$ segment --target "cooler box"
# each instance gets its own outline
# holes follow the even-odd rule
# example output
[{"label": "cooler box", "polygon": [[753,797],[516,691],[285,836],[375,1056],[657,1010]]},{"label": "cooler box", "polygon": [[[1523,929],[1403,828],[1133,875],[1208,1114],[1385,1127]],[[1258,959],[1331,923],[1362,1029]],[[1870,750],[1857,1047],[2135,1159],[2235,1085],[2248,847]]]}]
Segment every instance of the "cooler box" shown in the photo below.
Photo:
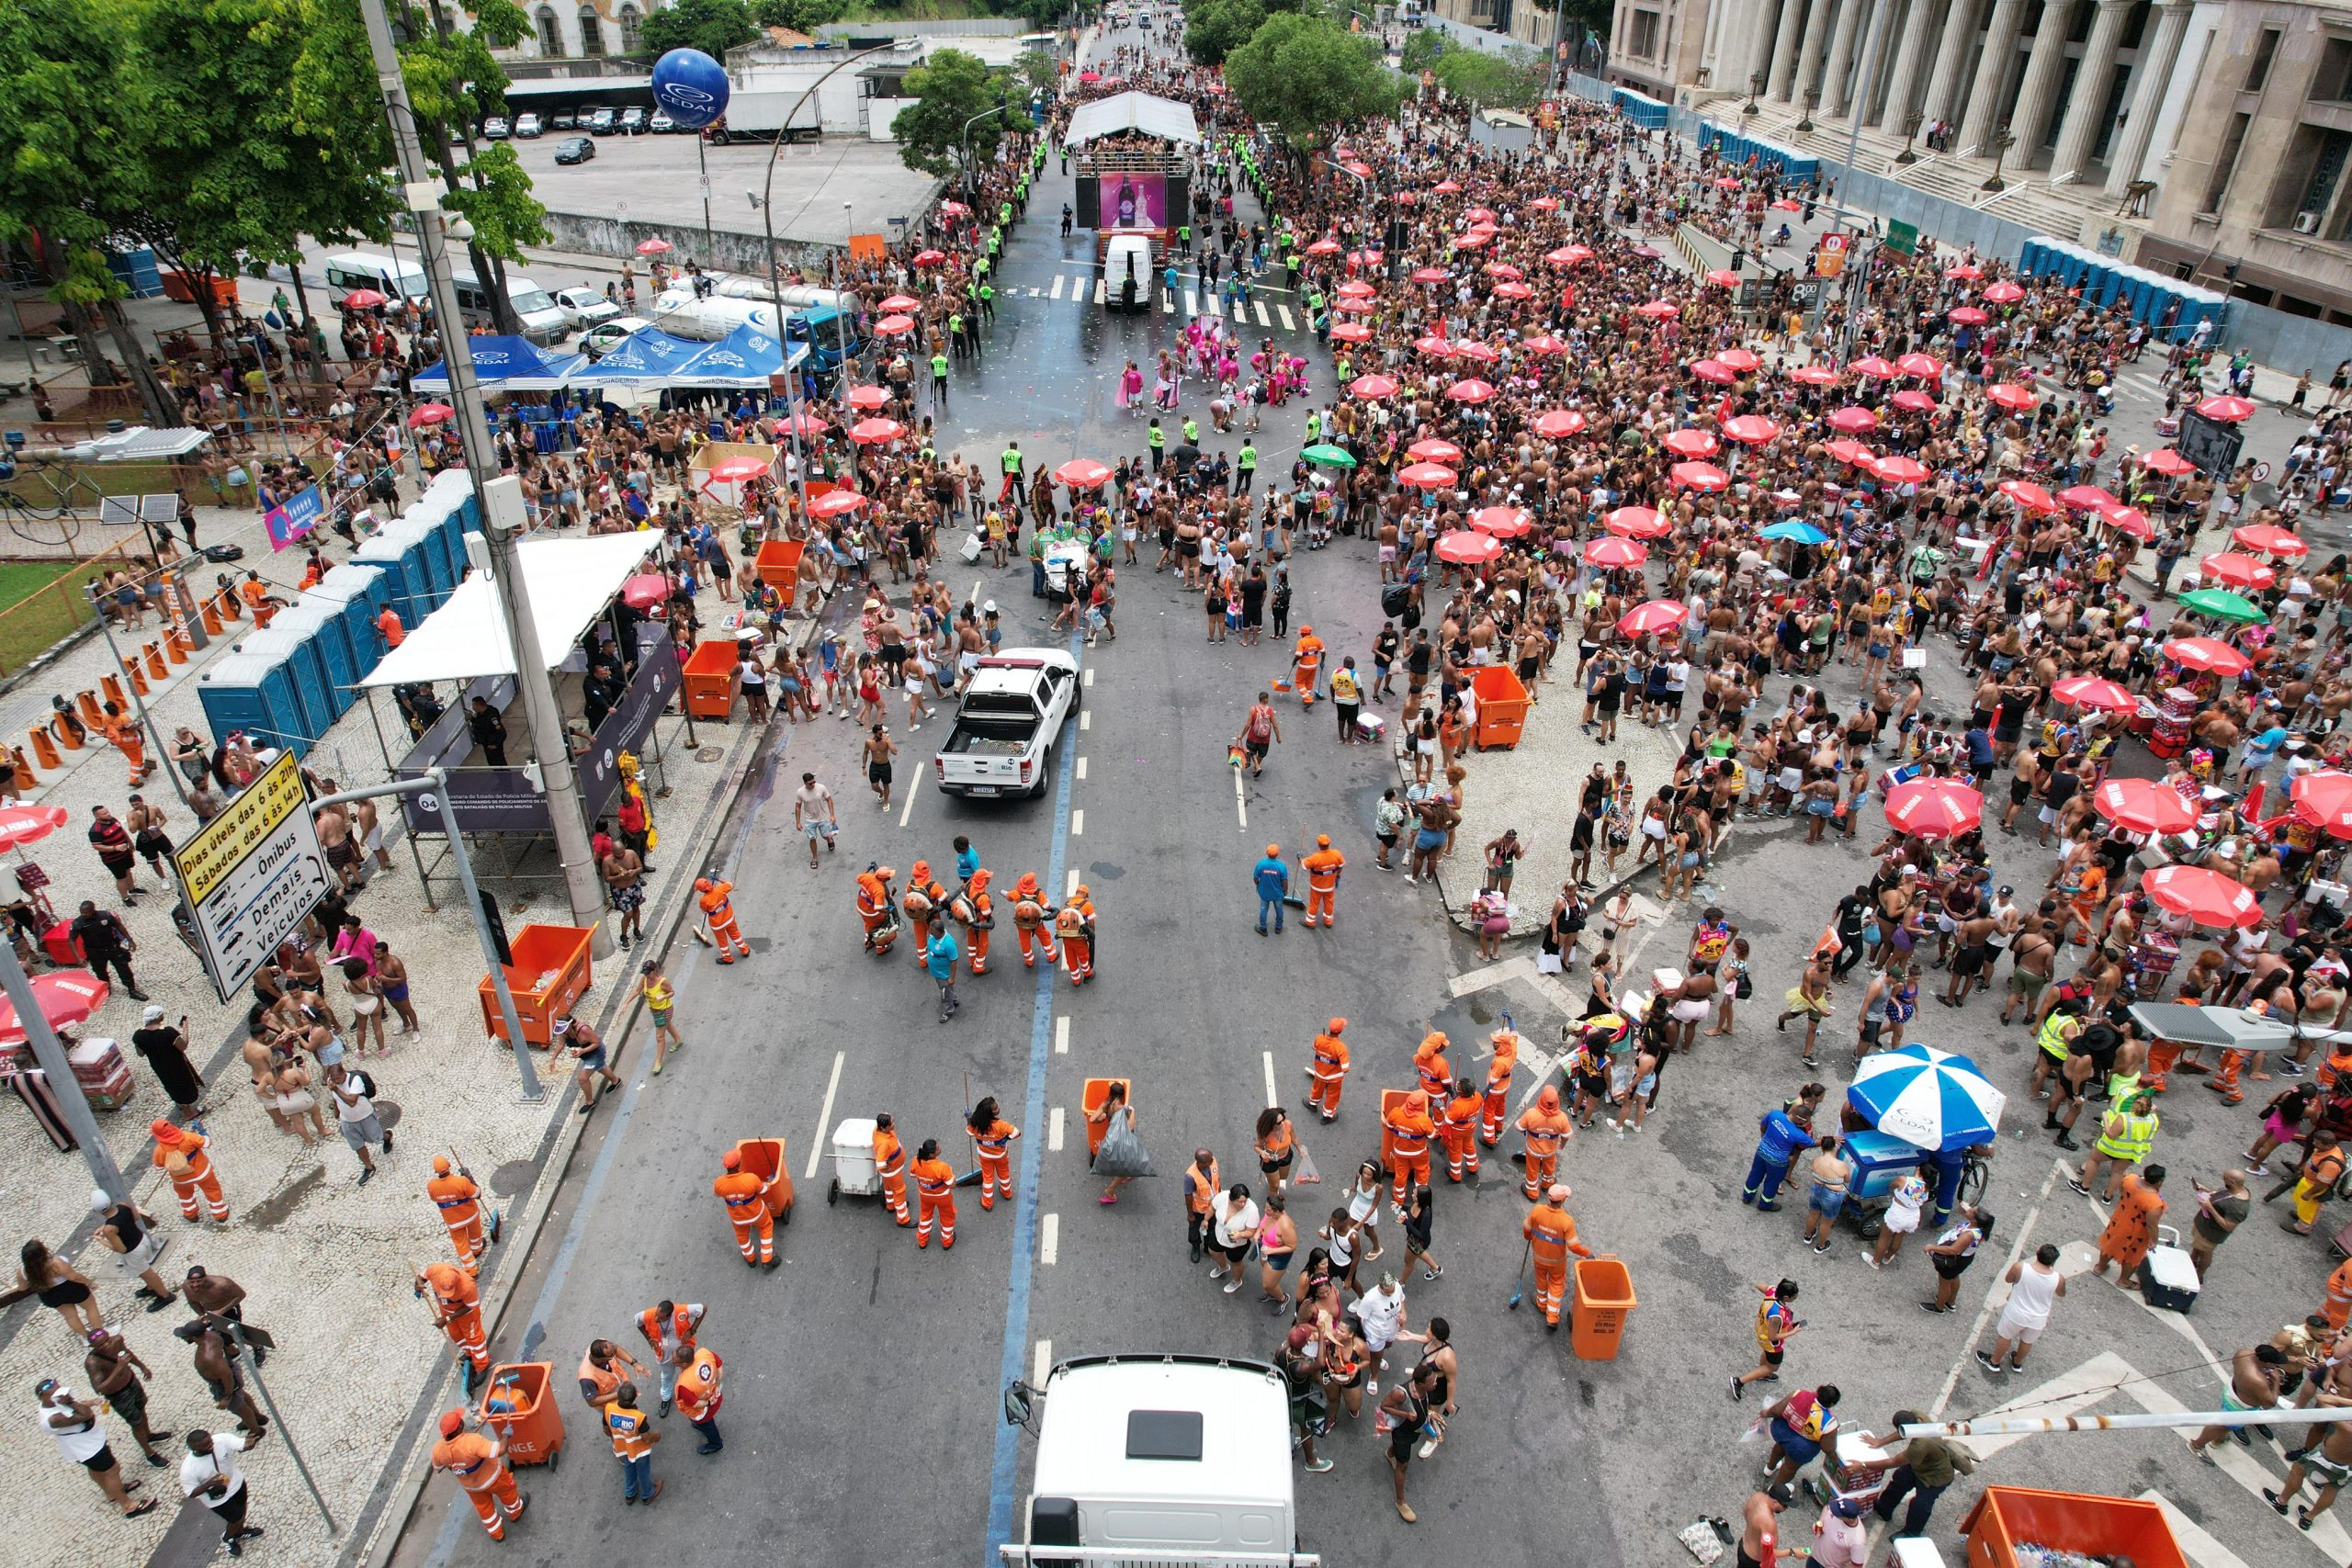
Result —
[{"label": "cooler box", "polygon": [[1897,1537],[1893,1541],[1892,1568],[1946,1568],[1945,1559],[1931,1540],[1924,1537]]},{"label": "cooler box", "polygon": [[2191,1309],[2202,1285],[2187,1251],[2178,1245],[2178,1233],[2173,1227],[2159,1227],[2162,1244],[2151,1248],[2141,1271],[2142,1293],[2149,1307],[2185,1314]]},{"label": "cooler box", "polygon": [[1471,685],[1477,703],[1473,744],[1479,750],[1499,746],[1507,749],[1516,747],[1521,738],[1530,703],[1528,691],[1512,669],[1503,666],[1487,666],[1476,670]]},{"label": "cooler box", "polygon": [[1618,1258],[1606,1256],[1576,1261],[1573,1273],[1572,1347],[1578,1359],[1590,1360],[1615,1359],[1629,1314],[1637,1303],[1627,1268]]},{"label": "cooler box", "polygon": [[797,585],[797,570],[806,548],[805,542],[797,539],[765,542],[759,547],[754,562],[755,572],[761,580],[775,588],[784,599],[787,607],[791,606]]},{"label": "cooler box", "polygon": [[1360,713],[1356,727],[1359,738],[1362,741],[1377,744],[1383,740],[1387,724],[1385,716],[1376,714]]},{"label": "cooler box", "polygon": [[80,942],[73,934],[69,924],[61,920],[51,924],[41,933],[41,945],[51,963],[61,967],[83,967],[86,962],[86,955]]},{"label": "cooler box", "polygon": [[698,644],[684,664],[682,682],[686,710],[690,717],[721,720],[729,718],[739,691],[741,657],[738,644],[731,641],[707,641]]},{"label": "cooler box", "polygon": [[[593,983],[591,954],[593,930],[559,925],[528,924],[514,934],[509,945],[515,963],[503,968],[526,1041],[543,1047],[550,1045],[553,1021],[564,1015]],[[486,975],[477,986],[486,1034],[495,1038],[506,1037],[492,980]]]},{"label": "cooler box", "polygon": [[1882,773],[1875,784],[1875,791],[1883,802],[1894,787],[1926,775],[1925,764],[1911,763],[1886,770]]},{"label": "cooler box", "polygon": [[2136,1568],[2189,1568],[2157,1504],[2148,1501],[2003,1486],[1987,1486],[1961,1526],[1966,1539],[1968,1568],[2021,1568],[2018,1547],[2030,1545],[2109,1559],[2128,1555]]},{"label": "cooler box", "polygon": [[1834,1497],[1848,1497],[1866,1507],[1874,1506],[1884,1489],[1886,1478],[1895,1461],[1889,1453],[1867,1442],[1863,1431],[1841,1429],[1834,1434],[1824,1454],[1823,1473]]},{"label": "cooler box", "polygon": [[878,1189],[878,1175],[873,1151],[877,1127],[871,1118],[846,1118],[838,1123],[832,1134],[831,1145],[837,1190],[858,1195],[872,1193]]},{"label": "cooler box", "polygon": [[741,1159],[742,1170],[776,1184],[766,1199],[771,1214],[781,1223],[789,1224],[789,1214],[795,1201],[793,1184],[786,1168],[786,1141],[780,1137],[741,1140],[732,1147]]},{"label": "cooler box", "polygon": [[[1081,1104],[1082,1120],[1091,1119],[1107,1100],[1111,1085],[1117,1084],[1125,1087],[1129,1097],[1128,1103],[1133,1106],[1131,1081],[1122,1078],[1091,1077],[1084,1081]],[[1107,1125],[1086,1120],[1086,1135],[1090,1163],[1097,1153]]]},{"label": "cooler box", "polygon": [[1847,1135],[1842,1152],[1855,1167],[1849,1184],[1851,1201],[1875,1200],[1886,1197],[1905,1174],[1916,1168],[1928,1156],[1915,1145],[1875,1129],[1864,1129]]},{"label": "cooler box", "polygon": [[544,1464],[555,1469],[565,1439],[558,1399],[550,1396],[551,1363],[501,1364],[493,1367],[477,1415],[507,1441],[509,1463],[514,1466]]}]

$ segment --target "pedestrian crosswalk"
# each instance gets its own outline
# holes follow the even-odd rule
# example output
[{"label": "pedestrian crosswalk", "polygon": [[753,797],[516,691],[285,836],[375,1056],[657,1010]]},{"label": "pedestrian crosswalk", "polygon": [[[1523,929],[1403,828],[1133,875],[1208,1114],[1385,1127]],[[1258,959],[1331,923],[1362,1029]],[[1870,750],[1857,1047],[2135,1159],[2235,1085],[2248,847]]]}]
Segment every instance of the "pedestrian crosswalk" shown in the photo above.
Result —
[{"label": "pedestrian crosswalk", "polygon": [[[1196,287],[1171,293],[1163,288],[1157,290],[1160,314],[1191,318],[1207,314],[1223,316],[1240,325],[1287,332],[1306,330],[1305,312],[1295,312],[1285,300],[1253,297],[1246,300],[1223,300],[1216,292],[1203,291]],[[1105,303],[1107,296],[1107,281],[1095,274],[1055,274],[1045,286],[1026,286],[1025,297],[1080,305]],[[1022,292],[1017,288],[1007,288],[1007,294]]]}]

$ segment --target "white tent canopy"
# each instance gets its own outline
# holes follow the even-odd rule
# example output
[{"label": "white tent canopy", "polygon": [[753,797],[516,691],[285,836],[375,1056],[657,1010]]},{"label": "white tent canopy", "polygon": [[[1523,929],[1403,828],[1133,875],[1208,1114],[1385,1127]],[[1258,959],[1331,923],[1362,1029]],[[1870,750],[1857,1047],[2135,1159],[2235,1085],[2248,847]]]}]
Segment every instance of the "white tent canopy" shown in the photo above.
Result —
[{"label": "white tent canopy", "polygon": [[[637,575],[659,536],[633,533],[573,540],[525,540],[516,552],[533,609],[541,669],[553,670],[563,663],[587,629],[631,576]],[[381,660],[359,684],[369,688],[515,674],[517,665],[489,581],[478,571],[461,581],[448,599]]]},{"label": "white tent canopy", "polygon": [[1188,105],[1139,91],[1128,91],[1080,106],[1073,113],[1064,141],[1066,145],[1078,146],[1105,136],[1136,131],[1159,139],[1183,144],[1198,144],[1201,140],[1193,110]]}]

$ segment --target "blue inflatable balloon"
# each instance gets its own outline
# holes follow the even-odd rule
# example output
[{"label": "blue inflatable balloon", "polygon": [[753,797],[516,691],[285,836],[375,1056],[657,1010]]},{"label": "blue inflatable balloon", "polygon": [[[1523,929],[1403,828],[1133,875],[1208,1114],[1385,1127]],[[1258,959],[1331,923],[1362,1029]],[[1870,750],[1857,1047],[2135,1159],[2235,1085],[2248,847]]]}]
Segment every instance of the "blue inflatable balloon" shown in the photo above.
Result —
[{"label": "blue inflatable balloon", "polygon": [[682,47],[664,53],[652,68],[651,89],[657,103],[681,130],[699,130],[722,117],[729,98],[730,83],[722,65],[706,52]]}]

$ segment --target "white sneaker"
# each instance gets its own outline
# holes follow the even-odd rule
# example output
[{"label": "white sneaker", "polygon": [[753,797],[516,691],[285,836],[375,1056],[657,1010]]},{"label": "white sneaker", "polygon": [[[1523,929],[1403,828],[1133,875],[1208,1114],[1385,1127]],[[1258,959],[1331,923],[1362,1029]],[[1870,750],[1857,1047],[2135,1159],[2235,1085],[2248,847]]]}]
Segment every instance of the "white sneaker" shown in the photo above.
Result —
[{"label": "white sneaker", "polygon": [[1423,1443],[1418,1450],[1418,1456],[1425,1460],[1432,1456],[1438,1445],[1437,1439],[1431,1438]]}]

